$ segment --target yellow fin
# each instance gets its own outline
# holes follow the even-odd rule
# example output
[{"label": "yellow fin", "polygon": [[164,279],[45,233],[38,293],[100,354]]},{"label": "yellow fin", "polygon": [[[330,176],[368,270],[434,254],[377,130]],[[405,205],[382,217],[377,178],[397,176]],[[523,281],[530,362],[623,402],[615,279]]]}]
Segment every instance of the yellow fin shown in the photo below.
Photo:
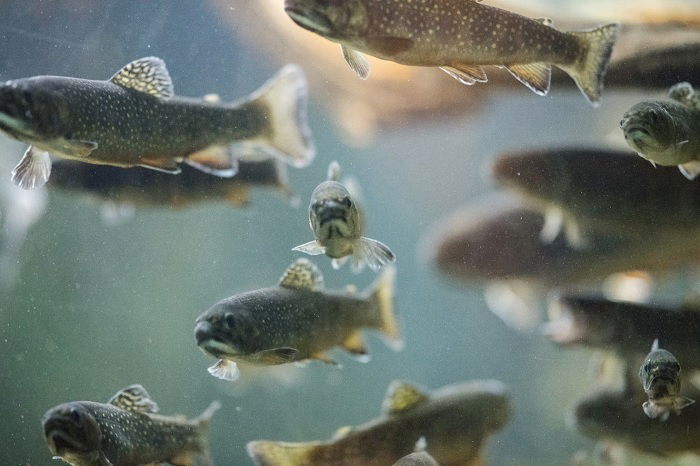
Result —
[{"label": "yellow fin", "polygon": [[369,358],[367,349],[361,332],[359,330],[354,332],[342,343],[342,347],[347,351],[351,353],[362,360],[368,360]]},{"label": "yellow fin", "polygon": [[468,85],[472,85],[477,82],[484,83],[488,81],[487,75],[481,66],[475,65],[476,66],[461,64],[453,64],[455,65],[439,67],[449,75],[463,84]]},{"label": "yellow fin", "polygon": [[189,154],[184,160],[185,163],[201,171],[220,177],[233,177],[238,170],[238,161],[232,155],[228,146],[220,145],[213,145],[196,152]]},{"label": "yellow fin", "polygon": [[428,396],[418,388],[409,383],[401,381],[394,381],[389,386],[386,397],[383,404],[383,411],[388,414],[396,414],[410,409],[428,400]]},{"label": "yellow fin", "polygon": [[532,63],[530,64],[510,65],[505,67],[513,76],[537,94],[542,96],[547,95],[550,86],[551,76],[551,65],[544,63]]},{"label": "yellow fin", "polygon": [[110,79],[111,82],[122,87],[130,89],[164,99],[171,98],[174,94],[174,90],[171,78],[162,59],[155,57],[146,57],[134,61],[126,65]]},{"label": "yellow fin", "polygon": [[394,266],[386,266],[369,290],[364,294],[371,300],[375,301],[378,314],[377,329],[383,333],[387,338],[386,343],[393,349],[397,351],[403,348],[403,342],[401,337],[397,320],[394,311],[394,286],[396,270]]},{"label": "yellow fin", "polygon": [[320,352],[318,353],[314,353],[309,356],[310,359],[312,359],[320,361],[330,365],[334,365],[335,366],[340,367],[340,364],[331,358],[325,353],[324,352]]},{"label": "yellow fin", "polygon": [[146,158],[140,158],[138,166],[139,166],[175,175],[181,173],[181,169],[174,160],[170,159]]},{"label": "yellow fin", "polygon": [[292,289],[317,291],[324,288],[324,280],[322,274],[315,264],[304,258],[300,258],[290,265],[284,273],[279,282],[279,286]]},{"label": "yellow fin", "polygon": [[249,456],[253,459],[256,464],[270,466],[311,465],[310,457],[314,449],[317,447],[318,443],[295,443],[283,442],[261,441],[252,441],[247,444],[246,449]]},{"label": "yellow fin", "polygon": [[332,440],[337,440],[346,437],[349,433],[353,431],[353,427],[351,426],[343,426],[339,428],[338,428],[332,437]]}]

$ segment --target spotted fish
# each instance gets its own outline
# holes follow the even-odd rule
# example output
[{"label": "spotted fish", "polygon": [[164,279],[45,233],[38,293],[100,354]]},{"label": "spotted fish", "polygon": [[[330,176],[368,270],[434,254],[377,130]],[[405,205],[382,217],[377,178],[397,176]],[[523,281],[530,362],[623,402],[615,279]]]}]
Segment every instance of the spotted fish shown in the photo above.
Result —
[{"label": "spotted fish", "polygon": [[328,180],[317,186],[312,194],[309,209],[309,223],[315,239],[307,243],[294,247],[293,250],[300,251],[310,255],[317,255],[324,254],[332,258],[332,264],[335,269],[340,268],[351,256],[354,270],[359,271],[366,265],[376,271],[384,265],[395,261],[395,255],[387,246],[380,242],[363,236],[364,227],[363,216],[356,199],[347,187],[339,181],[340,175],[340,168],[337,162],[332,162],[328,170]]},{"label": "spotted fish", "polygon": [[188,420],[182,416],[164,416],[157,414],[159,408],[141,385],[133,385],[119,391],[106,404],[89,401],[78,401],[62,404],[47,411],[42,420],[45,439],[54,458],[62,460],[74,466],[130,466],[162,463],[166,462],[178,466],[187,466],[199,464],[211,465],[207,435],[210,418],[221,405],[215,401],[196,419]]},{"label": "spotted fish", "polygon": [[336,346],[340,346],[361,359],[367,360],[368,354],[361,332],[363,328],[376,329],[388,337],[387,343],[395,349],[401,349],[401,341],[393,309],[393,292],[395,269],[391,267],[385,269],[374,284],[365,292],[359,295],[353,288],[342,292],[324,290],[323,277],[315,265],[305,259],[298,259],[285,272],[278,285],[236,295],[221,301],[198,317],[195,327],[195,337],[199,348],[220,360],[208,370],[213,376],[227,380],[238,380],[239,372],[236,362],[258,365],[276,365],[313,359],[336,364],[325,352]]},{"label": "spotted fish", "polygon": [[[394,381],[388,389],[381,416],[360,426],[340,428],[331,440],[301,443],[269,441],[252,441],[247,446],[248,453],[259,466],[299,466],[303,465],[326,466],[389,466],[412,452],[417,444],[425,443],[427,452],[442,466],[475,466],[483,464],[482,455],[484,444],[490,435],[503,428],[511,416],[511,408],[508,394],[503,384],[494,380],[469,382],[452,385],[430,392],[403,381]],[[407,464],[431,465],[436,462],[420,463],[411,462]]]},{"label": "spotted fish", "polygon": [[306,121],[307,84],[303,72],[296,65],[287,65],[265,85],[242,101],[226,104],[208,99],[195,99],[175,96],[171,79],[163,61],[154,57],[147,57],[128,64],[107,81],[88,80],[69,77],[41,76],[10,81],[0,85],[0,129],[13,138],[31,144],[13,172],[13,179],[19,186],[29,189],[44,184],[50,175],[51,161],[49,154],[83,162],[127,167],[140,166],[175,174],[180,173],[179,162],[184,162],[203,171],[225,177],[233,176],[236,171],[236,159],[230,146],[234,142],[253,146],[296,166],[307,166],[314,156],[314,148]]},{"label": "spotted fish", "polygon": [[439,67],[451,76],[466,85],[488,81],[483,65],[504,66],[514,77],[538,94],[544,95],[549,91],[552,64],[561,69],[572,77],[591,104],[598,103],[602,92],[603,80],[619,27],[616,23],[581,32],[562,32],[553,28],[551,19],[531,19],[508,11],[482,4],[475,0],[411,0],[388,2],[384,0],[285,0],[285,10],[292,20],[300,26],[341,45],[343,54],[350,67],[363,79],[369,76],[369,64],[361,53],[407,65]]}]

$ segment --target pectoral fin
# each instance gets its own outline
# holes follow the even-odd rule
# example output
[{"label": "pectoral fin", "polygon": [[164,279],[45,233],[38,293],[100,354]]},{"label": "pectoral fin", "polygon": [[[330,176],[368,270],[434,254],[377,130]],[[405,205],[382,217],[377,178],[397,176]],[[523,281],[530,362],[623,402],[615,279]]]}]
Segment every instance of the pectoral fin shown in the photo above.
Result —
[{"label": "pectoral fin", "polygon": [[48,152],[36,148],[30,145],[25,152],[22,158],[12,171],[11,178],[14,183],[21,188],[29,190],[44,185],[49,178],[51,170],[51,160]]},{"label": "pectoral fin", "polygon": [[517,79],[537,94],[542,96],[547,95],[550,86],[551,78],[551,66],[544,63],[530,63],[532,64],[514,65],[506,66],[506,69]]},{"label": "pectoral fin", "polygon": [[458,65],[439,67],[446,73],[463,84],[468,85],[472,85],[478,82],[487,82],[488,80],[486,74],[481,66],[475,66],[456,64]]},{"label": "pectoral fin", "polygon": [[353,257],[352,255],[353,265],[355,270],[360,270],[364,264],[368,265],[373,271],[377,271],[384,265],[395,261],[395,256],[389,248],[381,242],[364,237],[361,237],[353,247]]},{"label": "pectoral fin", "polygon": [[217,361],[217,363],[212,366],[208,368],[208,372],[212,375],[220,379],[235,382],[240,376],[240,372],[236,363],[232,361],[222,359]]},{"label": "pectoral fin", "polygon": [[218,145],[214,145],[188,155],[183,162],[199,170],[216,176],[228,178],[232,177],[238,172],[238,161],[233,156],[228,146]]},{"label": "pectoral fin", "polygon": [[140,158],[138,166],[155,170],[171,174],[176,175],[181,173],[181,169],[174,160],[170,159],[162,159]]},{"label": "pectoral fin", "polygon": [[341,45],[343,56],[345,60],[350,67],[360,78],[364,80],[369,77],[370,69],[370,64],[366,59],[361,53],[349,48],[345,45]]},{"label": "pectoral fin", "polygon": [[79,140],[66,139],[62,139],[54,143],[50,146],[55,149],[56,153],[75,158],[84,158],[89,156],[93,151],[97,149],[98,145],[96,142]]},{"label": "pectoral fin", "polygon": [[319,243],[319,242],[315,240],[292,248],[292,250],[302,252],[309,255],[318,255],[325,254],[326,248]]},{"label": "pectoral fin", "polygon": [[679,169],[684,176],[690,180],[694,180],[700,173],[700,161],[692,161],[678,166]]},{"label": "pectoral fin", "polygon": [[253,359],[258,363],[269,365],[277,365],[289,363],[295,361],[298,353],[297,349],[286,347],[285,347],[261,351],[252,355],[251,359]]},{"label": "pectoral fin", "polygon": [[642,406],[643,410],[647,417],[652,419],[661,418],[660,420],[663,421],[668,418],[669,411],[666,407],[662,407],[651,401],[645,401]]},{"label": "pectoral fin", "polygon": [[695,400],[682,396],[678,396],[674,401],[674,409],[676,413],[676,414],[680,414],[680,411],[686,407],[691,405],[695,403]]},{"label": "pectoral fin", "polygon": [[382,36],[380,37],[371,37],[367,39],[367,43],[370,48],[384,55],[393,56],[410,49],[414,44],[413,40],[405,38]]}]

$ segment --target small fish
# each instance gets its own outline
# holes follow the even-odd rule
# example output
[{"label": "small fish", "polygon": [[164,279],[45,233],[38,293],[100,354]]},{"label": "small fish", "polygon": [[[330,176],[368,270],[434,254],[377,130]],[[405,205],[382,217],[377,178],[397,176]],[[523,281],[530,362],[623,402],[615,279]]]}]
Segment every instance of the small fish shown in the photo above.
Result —
[{"label": "small fish", "polygon": [[552,342],[564,347],[581,346],[611,352],[623,360],[632,361],[637,364],[644,360],[648,352],[648,342],[660,338],[667,342],[668,349],[681,357],[685,369],[689,371],[700,370],[700,340],[697,336],[700,332],[700,308],[696,303],[677,307],[665,307],[613,301],[601,297],[572,294],[564,294],[551,303],[552,307],[550,311],[551,320],[544,326],[543,331]]},{"label": "small fish", "polygon": [[123,205],[182,208],[205,202],[225,201],[237,207],[243,207],[249,205],[249,192],[251,187],[269,187],[279,191],[294,203],[297,199],[288,185],[286,166],[276,159],[271,158],[263,161],[239,160],[237,173],[231,178],[218,177],[201,171],[187,165],[181,167],[182,171],[179,176],[172,176],[168,174],[142,168],[127,169],[102,165],[84,164],[77,162],[60,160],[53,163],[52,175],[46,186],[51,189],[85,194],[103,201]]},{"label": "small fish", "polygon": [[332,264],[335,269],[340,268],[351,256],[354,270],[359,271],[367,264],[372,270],[376,271],[384,265],[395,261],[395,257],[392,251],[381,242],[362,236],[364,228],[363,217],[356,200],[345,186],[338,181],[340,176],[340,168],[337,162],[332,162],[328,170],[328,180],[317,186],[312,194],[309,209],[309,221],[310,227],[316,239],[307,243],[294,247],[293,250],[303,252],[310,255],[317,255],[324,254],[333,259]]},{"label": "small fish", "polygon": [[493,166],[492,173],[497,182],[523,196],[535,208],[544,214],[546,220],[541,233],[542,241],[551,242],[562,233],[572,247],[583,248],[592,246],[592,233],[635,235],[641,231],[646,235],[677,234],[692,237],[700,231],[700,184],[688,182],[670,167],[656,169],[632,153],[592,148],[564,147],[547,149],[520,151],[500,155]]},{"label": "small fish", "polygon": [[561,69],[572,77],[589,102],[595,105],[600,100],[604,76],[619,29],[617,22],[588,31],[576,32],[562,32],[552,28],[552,22],[549,18],[532,19],[501,9],[481,4],[476,0],[452,0],[396,1],[389,8],[383,0],[285,0],[285,10],[292,20],[301,27],[340,44],[344,58],[352,69],[365,80],[371,68],[361,52],[383,59],[407,65],[438,67],[465,85],[488,81],[483,66],[490,65],[504,67],[517,79],[539,95],[546,95],[549,89],[552,64]]},{"label": "small fish", "polygon": [[439,466],[439,465],[432,456],[428,453],[424,451],[419,451],[405,456],[395,463],[393,466]]},{"label": "small fish", "polygon": [[385,334],[391,347],[398,350],[402,345],[393,309],[394,267],[386,268],[371,287],[361,295],[350,289],[344,292],[324,290],[322,274],[314,264],[305,259],[298,259],[285,271],[278,285],[233,296],[219,302],[197,318],[194,332],[197,345],[206,353],[220,359],[209,371],[215,377],[233,381],[238,379],[239,371],[235,361],[256,365],[274,365],[315,359],[331,364],[336,364],[325,352],[336,346],[340,346],[361,360],[368,360],[368,352],[361,333],[362,328],[375,329]]},{"label": "small fish", "polygon": [[301,167],[308,165],[314,156],[314,147],[306,121],[307,84],[303,73],[297,65],[287,65],[265,85],[242,101],[224,105],[214,99],[194,99],[175,96],[171,79],[163,61],[155,57],[146,57],[128,64],[106,82],[67,77],[43,76],[8,81],[0,85],[0,130],[18,140],[31,144],[20,162],[13,171],[13,181],[27,190],[44,184],[50,176],[51,162],[49,154],[82,162],[127,167],[141,166],[174,174],[180,173],[179,162],[184,162],[207,173],[228,177],[235,175],[237,159],[229,146],[238,143],[256,147],[291,164]]},{"label": "small fish", "polygon": [[688,83],[680,83],[669,90],[671,101],[649,100],[636,104],[623,115],[620,125],[628,145],[642,157],[655,165],[677,166],[686,178],[692,180],[700,174],[700,103],[700,99]]},{"label": "small fish", "polygon": [[662,421],[667,421],[672,411],[679,415],[682,409],[694,403],[694,400],[680,395],[681,383],[680,373],[681,367],[676,358],[669,351],[659,348],[659,341],[655,338],[650,351],[639,370],[639,377],[649,400],[643,403],[643,410],[647,417],[654,419],[658,417]]},{"label": "small fish", "polygon": [[451,385],[432,392],[427,392],[407,382],[394,381],[389,387],[383,406],[383,415],[360,426],[340,428],[332,440],[303,443],[264,441],[254,441],[247,444],[248,455],[260,466],[316,465],[321,466],[389,466],[414,451],[415,444],[423,437],[427,443],[427,450],[439,464],[446,466],[475,466],[481,464],[484,443],[489,436],[504,427],[511,415],[509,397],[503,384],[496,381],[480,381]]},{"label": "small fish", "polygon": [[188,420],[183,416],[165,416],[157,414],[159,408],[141,385],[132,385],[119,391],[106,404],[88,401],[78,401],[62,404],[47,411],[42,420],[44,435],[49,448],[55,459],[60,459],[74,466],[120,466],[153,464],[166,462],[175,465],[211,464],[207,434],[210,419],[221,405],[215,401],[196,419]]}]

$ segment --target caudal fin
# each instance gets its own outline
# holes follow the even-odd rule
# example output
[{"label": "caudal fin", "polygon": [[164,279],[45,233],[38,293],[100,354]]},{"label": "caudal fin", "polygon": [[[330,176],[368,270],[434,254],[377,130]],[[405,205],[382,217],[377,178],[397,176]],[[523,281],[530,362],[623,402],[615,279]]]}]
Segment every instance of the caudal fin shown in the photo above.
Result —
[{"label": "caudal fin", "polygon": [[310,460],[310,454],[316,446],[314,443],[295,443],[264,441],[252,441],[247,444],[246,449],[249,455],[258,466],[295,466],[308,465],[312,464]]},{"label": "caudal fin", "polygon": [[252,142],[258,145],[267,152],[296,167],[305,167],[312,161],[315,155],[315,149],[311,133],[307,123],[307,112],[308,86],[304,73],[299,66],[290,64],[285,66],[270,80],[251,96],[251,100],[262,105],[265,110],[268,127],[264,134],[258,139]]},{"label": "caudal fin", "polygon": [[387,337],[387,344],[393,349],[397,351],[403,349],[403,344],[394,310],[394,291],[396,270],[394,266],[386,266],[376,280],[366,292],[367,298],[375,302],[378,315],[378,320],[375,327]]},{"label": "caudal fin", "polygon": [[206,466],[212,466],[212,462],[210,452],[208,435],[209,433],[209,426],[211,419],[215,412],[221,408],[221,402],[215,401],[210,404],[208,408],[194,420],[197,424],[197,439],[195,444],[191,447],[178,452],[176,455],[168,459],[168,464],[172,464],[181,465],[188,464]]},{"label": "caudal fin", "polygon": [[620,27],[619,23],[612,23],[589,31],[571,32],[570,34],[577,38],[581,45],[582,54],[573,66],[561,66],[574,80],[587,99],[592,105],[597,106],[602,93],[604,77]]}]

